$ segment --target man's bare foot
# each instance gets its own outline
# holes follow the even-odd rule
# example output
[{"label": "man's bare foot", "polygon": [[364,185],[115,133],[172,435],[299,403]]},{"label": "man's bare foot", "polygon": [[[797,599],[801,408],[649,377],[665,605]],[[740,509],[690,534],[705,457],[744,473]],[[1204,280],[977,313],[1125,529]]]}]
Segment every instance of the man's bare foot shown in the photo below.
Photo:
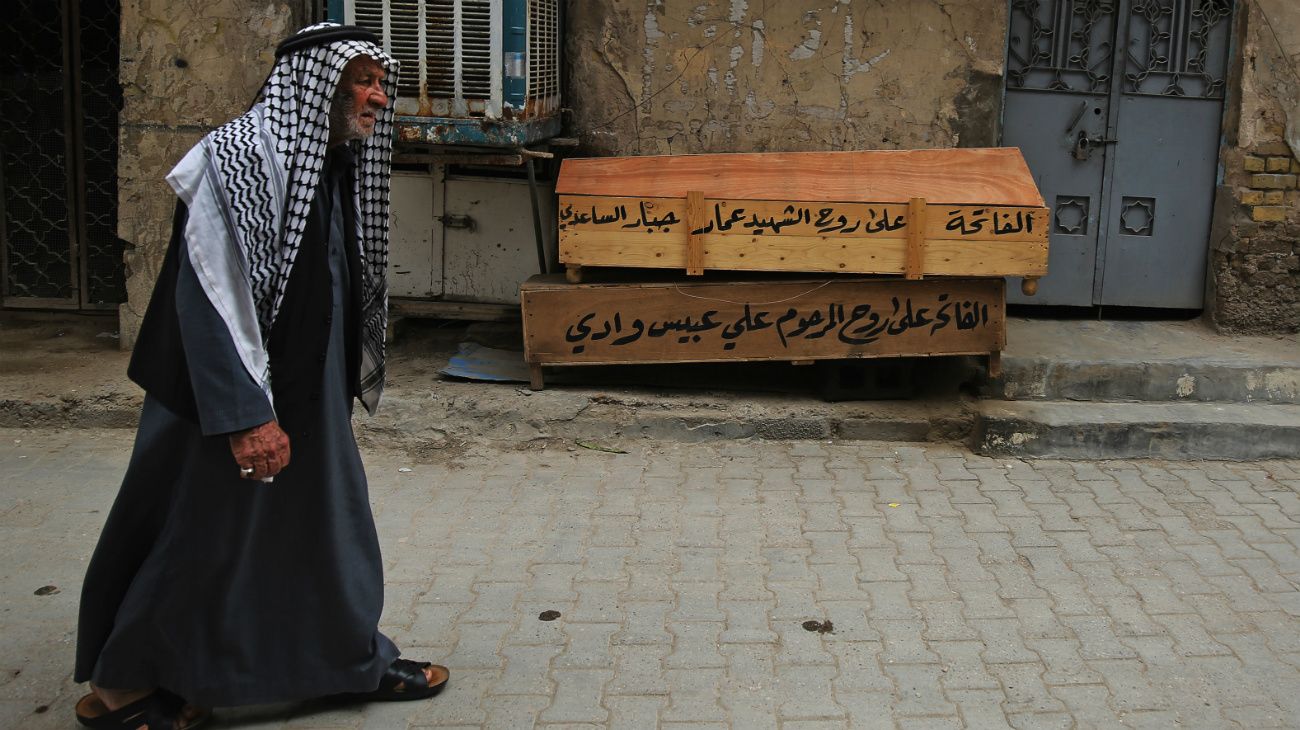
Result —
[{"label": "man's bare foot", "polygon": [[[92,694],[85,697],[78,703],[77,714],[86,718],[95,718],[118,710],[148,697],[158,690],[109,690],[91,684]],[[173,726],[181,730],[196,727],[209,717],[211,713],[186,702],[176,713]]]},{"label": "man's bare foot", "polygon": [[152,693],[155,689],[131,690],[116,690],[99,687],[91,683],[90,688],[109,711],[114,711],[145,697]]},{"label": "man's bare foot", "polygon": [[[446,677],[445,669],[436,665],[430,665],[423,668],[423,672],[428,686],[433,686],[440,682],[444,681]],[[399,683],[397,689],[404,689],[404,683]]]},{"label": "man's bare foot", "polygon": [[393,662],[379,679],[378,687],[370,691],[345,693],[330,696],[335,700],[348,702],[405,701],[426,699],[439,694],[447,685],[449,678],[449,670],[443,666],[397,658]]}]

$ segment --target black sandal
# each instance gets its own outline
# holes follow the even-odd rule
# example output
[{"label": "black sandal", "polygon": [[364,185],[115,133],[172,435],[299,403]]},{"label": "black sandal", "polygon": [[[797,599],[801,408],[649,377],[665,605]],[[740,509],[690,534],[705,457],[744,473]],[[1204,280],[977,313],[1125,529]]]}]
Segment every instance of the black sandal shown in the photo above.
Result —
[{"label": "black sandal", "polygon": [[211,718],[211,712],[203,712],[187,722],[184,718],[185,700],[167,690],[159,689],[149,695],[110,712],[95,693],[87,694],[77,702],[75,711],[78,722],[85,727],[107,730],[136,730],[142,727],[152,730],[194,730]]},{"label": "black sandal", "polygon": [[[406,701],[424,699],[438,695],[446,686],[449,679],[449,673],[446,667],[426,662],[417,662],[399,658],[387,669],[376,689],[369,692],[349,693],[336,696],[339,700],[361,702],[384,701]],[[435,677],[440,673],[442,678],[430,685],[424,670],[429,667],[435,667]]]}]

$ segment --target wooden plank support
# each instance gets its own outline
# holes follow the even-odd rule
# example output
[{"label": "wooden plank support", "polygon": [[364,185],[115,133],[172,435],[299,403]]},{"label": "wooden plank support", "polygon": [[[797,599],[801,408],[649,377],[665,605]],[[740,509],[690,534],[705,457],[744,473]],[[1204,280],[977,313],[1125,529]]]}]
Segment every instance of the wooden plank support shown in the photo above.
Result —
[{"label": "wooden plank support", "polygon": [[686,274],[693,276],[698,276],[704,273],[704,252],[703,235],[695,232],[703,227],[706,221],[706,215],[704,195],[702,191],[688,191],[686,198],[686,221],[688,232]]},{"label": "wooden plank support", "polygon": [[503,322],[518,321],[521,315],[519,307],[507,304],[437,301],[392,297],[389,302],[390,318],[429,318]]},{"label": "wooden plank support", "polygon": [[924,271],[926,202],[924,198],[913,197],[909,200],[906,230],[906,250],[904,268],[904,278],[913,280],[922,278]]}]

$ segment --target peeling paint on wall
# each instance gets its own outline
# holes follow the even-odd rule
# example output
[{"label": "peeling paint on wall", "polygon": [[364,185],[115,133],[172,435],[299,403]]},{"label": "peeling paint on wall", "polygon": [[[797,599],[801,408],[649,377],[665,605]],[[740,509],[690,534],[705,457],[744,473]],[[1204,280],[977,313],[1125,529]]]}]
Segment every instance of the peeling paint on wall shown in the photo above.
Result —
[{"label": "peeling paint on wall", "polygon": [[[659,27],[656,12],[660,4],[654,0],[650,0],[645,16],[644,27],[644,33],[645,42],[643,54],[644,61],[642,69],[643,83],[643,92],[649,89],[652,83],[655,65],[655,56],[658,45],[664,34]],[[643,94],[641,102],[643,105],[648,100]]]},{"label": "peeling paint on wall", "polygon": [[567,54],[570,70],[566,104],[574,110],[574,128],[588,152],[596,154],[637,154],[759,150],[854,149],[951,146],[990,141],[985,129],[997,130],[1002,90],[987,83],[990,73],[1000,78],[1004,54],[1005,6],[985,0],[899,0],[871,3],[848,0],[784,0],[778,4],[733,0],[704,3],[694,0],[586,0],[569,15]]},{"label": "peeling paint on wall", "polygon": [[789,53],[789,58],[796,61],[809,59],[812,58],[820,47],[821,35],[820,29],[815,28],[808,31],[807,37]]},{"label": "peeling paint on wall", "polygon": [[731,0],[730,7],[729,21],[737,24],[743,21],[748,9],[748,2],[745,0]]}]

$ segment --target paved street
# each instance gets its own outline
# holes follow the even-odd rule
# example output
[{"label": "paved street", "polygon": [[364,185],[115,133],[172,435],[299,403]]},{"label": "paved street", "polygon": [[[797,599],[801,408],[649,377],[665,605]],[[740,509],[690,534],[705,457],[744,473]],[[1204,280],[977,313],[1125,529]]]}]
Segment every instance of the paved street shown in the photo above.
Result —
[{"label": "paved street", "polygon": [[[565,444],[474,447],[422,454],[423,464],[398,451],[365,451],[387,570],[386,629],[411,658],[429,658],[452,667],[451,688],[433,701],[350,708],[314,704],[220,712],[217,727],[275,728],[536,727],[695,728],[1300,727],[1300,463],[1064,462],[981,458],[949,445],[743,441],[712,444],[625,442],[626,454],[605,453]],[[73,700],[83,691],[70,680],[79,580],[127,459],[133,434],[129,430],[0,431],[0,648],[0,726],[71,729]]]}]

